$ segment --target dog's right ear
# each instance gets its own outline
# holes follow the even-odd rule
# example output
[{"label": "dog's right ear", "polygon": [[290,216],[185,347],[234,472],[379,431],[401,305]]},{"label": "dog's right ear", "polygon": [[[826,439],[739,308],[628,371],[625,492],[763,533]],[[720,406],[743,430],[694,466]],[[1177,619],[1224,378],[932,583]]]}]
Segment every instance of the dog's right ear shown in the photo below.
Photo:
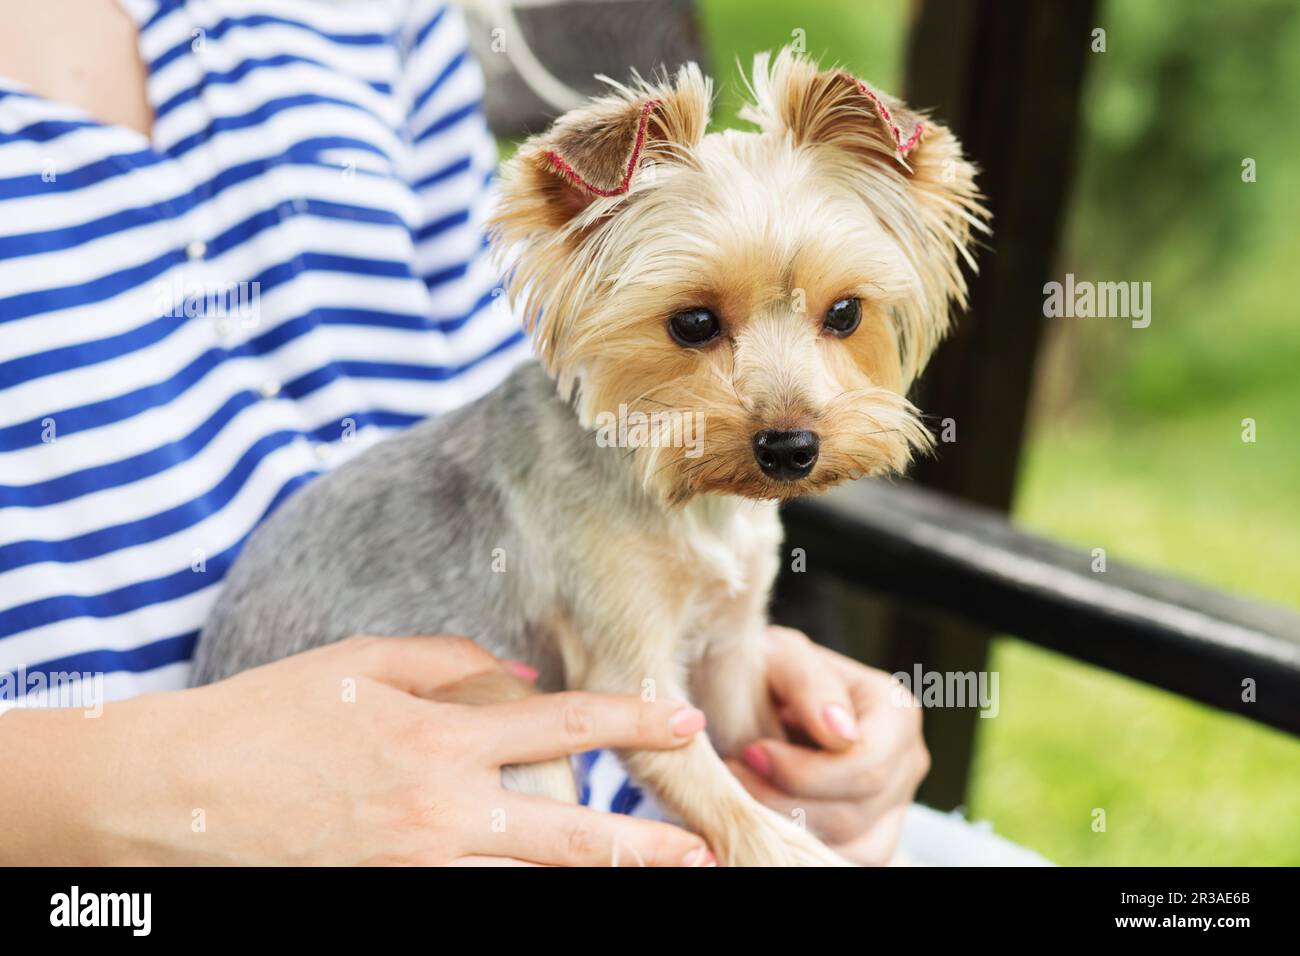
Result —
[{"label": "dog's right ear", "polygon": [[658,164],[690,164],[693,149],[704,136],[709,120],[711,85],[694,63],[682,67],[670,83],[666,77],[654,83],[638,79],[629,87],[608,80],[614,91],[562,116],[548,131],[527,141],[502,170],[502,200],[493,225],[508,243],[536,229],[557,230],[572,224],[583,228],[614,212],[625,198],[652,179],[651,169]]},{"label": "dog's right ear", "polygon": [[976,168],[964,155],[959,141],[948,129],[841,69],[822,71],[813,61],[787,47],[772,58],[764,52],[755,57],[750,89],[752,100],[739,114],[769,135],[778,136],[831,162],[836,180],[850,185],[899,243],[921,279],[925,308],[899,312],[898,325],[907,383],[915,378],[950,322],[951,302],[966,304],[967,282],[960,263],[975,267],[973,251],[977,234],[988,232],[988,215],[975,182]]}]

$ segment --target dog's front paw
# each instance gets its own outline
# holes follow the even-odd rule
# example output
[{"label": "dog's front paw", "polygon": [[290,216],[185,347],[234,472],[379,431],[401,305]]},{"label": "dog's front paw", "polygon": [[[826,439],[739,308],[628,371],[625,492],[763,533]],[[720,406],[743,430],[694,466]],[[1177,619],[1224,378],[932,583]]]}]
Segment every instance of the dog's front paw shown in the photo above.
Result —
[{"label": "dog's front paw", "polygon": [[807,831],[782,815],[762,806],[756,806],[734,815],[722,834],[709,834],[710,844],[720,862],[729,866],[783,867],[838,867],[853,865],[832,851]]}]

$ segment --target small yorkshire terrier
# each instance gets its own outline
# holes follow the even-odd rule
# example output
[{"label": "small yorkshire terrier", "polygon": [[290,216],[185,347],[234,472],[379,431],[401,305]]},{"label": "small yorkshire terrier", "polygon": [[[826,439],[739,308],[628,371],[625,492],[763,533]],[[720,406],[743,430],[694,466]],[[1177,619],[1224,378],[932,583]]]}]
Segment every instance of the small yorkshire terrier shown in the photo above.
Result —
[{"label": "small yorkshire terrier", "polygon": [[[932,440],[905,394],[949,325],[951,304],[965,302],[964,260],[985,219],[970,166],[953,134],[843,71],[826,71],[788,50],[756,57],[743,118],[757,130],[707,133],[712,86],[693,63],[653,83],[638,78],[562,117],[506,163],[492,235],[537,355],[484,398],[373,447],[294,495],[254,533],[230,573],[198,647],[194,681],[201,683],[353,634],[461,634],[539,669],[538,688],[657,694],[694,702],[707,714],[710,736],[673,751],[619,753],[633,779],[707,842],[721,862],[736,865],[832,865],[844,862],[812,835],[750,797],[720,758],[781,729],[765,688],[762,638],[781,537],[777,503],[855,478],[900,473]],[[506,770],[507,785],[572,800],[575,786],[565,763]],[[446,699],[483,703],[537,691],[499,676],[447,690]]]}]

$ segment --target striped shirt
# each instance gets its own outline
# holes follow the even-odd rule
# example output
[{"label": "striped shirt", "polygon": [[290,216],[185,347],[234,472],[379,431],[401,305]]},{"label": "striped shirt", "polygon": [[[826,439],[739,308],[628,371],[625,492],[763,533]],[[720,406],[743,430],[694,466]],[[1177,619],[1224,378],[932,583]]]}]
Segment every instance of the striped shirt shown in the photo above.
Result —
[{"label": "striped shirt", "polygon": [[[257,523],[302,483],[395,430],[489,391],[529,351],[485,251],[483,229],[497,156],[481,109],[483,83],[457,10],[428,0],[122,0],[137,26],[155,124],[151,135],[103,123],[0,77],[0,710],[13,702],[83,704],[186,686],[191,652],[226,570]],[[610,753],[577,759],[586,804],[653,815]]]},{"label": "striped shirt", "polygon": [[496,148],[482,116],[482,76],[467,51],[467,29],[454,8],[423,0],[122,0],[136,23],[155,120],[151,135],[103,123],[0,77],[0,678],[0,699],[38,695],[62,674],[97,674],[106,700],[185,685],[192,648],[225,572],[256,523],[304,481],[391,432],[489,391],[528,350],[515,319],[503,304],[481,229],[491,197]]}]

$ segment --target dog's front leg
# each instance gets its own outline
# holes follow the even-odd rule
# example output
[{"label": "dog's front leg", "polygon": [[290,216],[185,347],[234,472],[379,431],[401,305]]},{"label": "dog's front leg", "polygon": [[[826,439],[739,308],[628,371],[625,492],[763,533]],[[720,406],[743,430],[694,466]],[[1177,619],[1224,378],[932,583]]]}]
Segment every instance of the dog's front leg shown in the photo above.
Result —
[{"label": "dog's front leg", "polygon": [[782,738],[784,734],[769,692],[767,677],[767,607],[772,587],[778,572],[778,550],[782,530],[774,508],[749,511],[743,527],[747,540],[737,546],[745,559],[744,578],[748,586],[715,600],[710,614],[698,623],[699,658],[690,666],[689,681],[693,701],[703,709],[709,720],[709,734],[719,752],[727,757],[738,756],[743,747],[761,738]]},{"label": "dog's front leg", "polygon": [[[739,783],[703,733],[684,748],[668,751],[623,750],[618,754],[634,780],[654,794],[659,803],[682,820],[688,828],[704,837],[722,864],[742,866],[817,866],[846,865],[844,861],[793,821],[761,805]],[[586,689],[610,692],[624,692],[651,686],[660,697],[688,699],[680,669],[674,665],[640,667],[603,658],[591,668],[582,684]],[[656,643],[631,641],[621,647],[652,647]]]}]

